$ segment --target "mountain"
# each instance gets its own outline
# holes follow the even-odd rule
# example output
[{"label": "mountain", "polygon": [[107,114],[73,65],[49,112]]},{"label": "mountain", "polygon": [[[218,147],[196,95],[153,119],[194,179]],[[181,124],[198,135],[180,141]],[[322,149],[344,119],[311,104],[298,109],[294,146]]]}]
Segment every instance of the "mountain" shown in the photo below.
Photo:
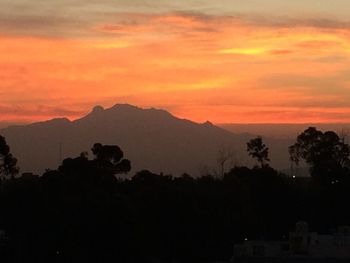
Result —
[{"label": "mountain", "polygon": [[[218,168],[218,153],[223,150],[232,152],[231,158],[227,163],[227,167],[233,163],[241,165],[249,165],[253,164],[246,152],[246,142],[253,136],[249,134],[235,134],[214,125],[209,122],[201,124],[175,117],[166,111],[157,109],[143,109],[127,104],[119,104],[107,109],[97,106],[87,115],[80,119],[73,121],[64,118],[20,126],[13,126],[0,130],[0,134],[5,136],[13,154],[18,158],[20,167],[22,172],[30,172],[41,173],[46,169],[56,169],[64,158],[77,156],[84,151],[89,151],[94,143],[99,142],[103,144],[115,144],[121,147],[126,158],[131,160],[133,168],[131,174],[142,169],[148,169],[155,172],[171,173],[178,176],[184,173],[195,175]],[[277,151],[271,150],[271,159],[279,161],[271,163],[277,168],[288,168],[287,146],[278,142],[273,142],[276,146]]]}]

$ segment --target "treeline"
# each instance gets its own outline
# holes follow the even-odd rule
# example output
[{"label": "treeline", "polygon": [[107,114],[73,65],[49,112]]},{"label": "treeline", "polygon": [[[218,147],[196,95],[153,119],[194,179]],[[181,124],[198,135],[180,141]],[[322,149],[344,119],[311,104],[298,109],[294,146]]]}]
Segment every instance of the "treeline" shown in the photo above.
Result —
[{"label": "treeline", "polygon": [[[124,179],[123,174],[130,170],[131,165],[119,147],[96,144],[91,148],[93,157],[89,159],[87,153],[82,153],[79,157],[66,159],[58,169],[47,171],[42,175],[25,174],[21,176],[12,176],[16,171],[16,163],[8,148],[0,153],[3,178],[0,187],[0,228],[4,231],[0,236],[0,258],[2,262],[182,262],[209,262],[229,259],[233,252],[233,245],[246,239],[279,239],[287,237],[288,232],[292,230],[296,221],[303,220],[308,222],[314,231],[328,232],[337,226],[350,224],[350,211],[347,204],[350,199],[350,175],[346,159],[346,143],[341,139],[310,128],[298,137],[296,144],[291,147],[291,157],[296,161],[304,160],[311,165],[312,178],[293,178],[279,173],[268,165],[268,148],[258,136],[247,143],[247,151],[260,164],[253,168],[236,167],[219,178],[210,175],[194,178],[186,174],[180,177],[153,173],[149,171],[140,171],[130,179]],[[333,158],[326,170],[316,174],[325,156]],[[315,157],[306,158],[313,151]],[[5,166],[6,158],[12,161]]]}]

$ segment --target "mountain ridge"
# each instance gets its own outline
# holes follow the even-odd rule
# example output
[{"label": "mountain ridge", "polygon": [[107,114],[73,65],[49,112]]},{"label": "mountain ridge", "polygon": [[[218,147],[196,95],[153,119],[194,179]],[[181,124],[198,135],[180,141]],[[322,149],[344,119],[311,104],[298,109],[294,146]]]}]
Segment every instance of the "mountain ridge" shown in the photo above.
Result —
[{"label": "mountain ridge", "polygon": [[113,144],[119,145],[125,153],[125,157],[132,161],[133,172],[143,169],[148,169],[155,172],[172,173],[178,175],[185,173],[197,175],[201,169],[214,169],[217,165],[217,154],[221,148],[233,145],[238,152],[243,152],[247,138],[234,134],[208,122],[199,124],[189,120],[177,118],[165,110],[152,108],[144,109],[128,104],[117,104],[112,107],[105,109],[100,106],[95,106],[91,112],[79,119],[71,121],[66,118],[58,118],[42,122],[19,126],[13,126],[0,130],[0,134],[5,136],[13,153],[19,160],[19,165],[23,172],[30,172],[41,173],[46,169],[55,169],[64,158],[77,156],[81,152],[89,150],[94,143]]}]

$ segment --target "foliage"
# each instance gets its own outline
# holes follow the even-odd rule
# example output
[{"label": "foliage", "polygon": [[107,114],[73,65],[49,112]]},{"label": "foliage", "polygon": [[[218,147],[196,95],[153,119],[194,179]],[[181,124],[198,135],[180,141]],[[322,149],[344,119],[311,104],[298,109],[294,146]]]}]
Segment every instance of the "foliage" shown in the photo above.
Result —
[{"label": "foliage", "polygon": [[17,160],[10,152],[10,147],[8,146],[4,137],[0,136],[0,177],[3,178],[7,178],[10,176],[16,175],[17,174],[19,170],[17,166],[16,167],[17,161]]},{"label": "foliage", "polygon": [[328,183],[337,181],[341,179],[346,171],[349,167],[349,161],[350,149],[349,145],[343,142],[336,133],[332,131],[322,132],[313,127],[310,127],[298,136],[295,144],[289,147],[290,158],[292,162],[298,165],[301,158],[306,161],[305,162],[311,166],[311,175],[317,180]]},{"label": "foliage", "polygon": [[95,157],[92,161],[88,159],[88,153],[84,152],[78,157],[73,159],[69,158],[65,159],[62,164],[59,168],[60,171],[65,172],[75,173],[77,174],[81,173],[98,174],[113,177],[117,174],[125,174],[131,170],[131,162],[127,159],[123,159],[124,155],[122,151],[118,146],[112,145],[103,145],[99,143],[96,143],[91,150]]},{"label": "foliage", "polygon": [[[128,171],[129,167],[120,164],[127,161],[119,147],[96,144],[91,148],[95,158],[90,160],[87,153],[83,153],[78,157],[65,159],[57,170],[48,170],[41,176],[27,174],[1,182],[0,205],[2,212],[0,219],[0,229],[4,229],[7,235],[6,241],[0,239],[0,262],[174,262],[204,262],[227,261],[232,255],[233,245],[246,239],[257,239],[278,240],[292,229],[296,221],[303,220],[309,222],[314,231],[327,232],[330,228],[350,224],[350,210],[345,209],[350,198],[350,179],[349,172],[343,171],[343,179],[336,184],[318,184],[309,178],[291,178],[279,173],[268,165],[257,166],[252,169],[245,167],[235,167],[220,178],[210,175],[198,178],[185,174],[181,177],[159,174],[146,170],[138,172],[130,179],[115,178],[115,173]],[[323,148],[337,142],[337,138],[328,132],[322,140],[322,154],[329,154]],[[267,148],[262,142],[257,141],[257,152],[263,152],[262,163],[267,162]],[[323,137],[319,133],[310,130],[311,138]],[[304,148],[295,147],[296,153],[311,147],[309,142]]]},{"label": "foliage", "polygon": [[249,154],[252,158],[256,159],[261,166],[262,167],[266,166],[270,160],[268,157],[269,149],[263,142],[262,139],[263,138],[259,136],[255,138],[250,140],[247,144],[247,150]]},{"label": "foliage", "polygon": [[22,257],[28,261],[43,262],[113,262],[202,262],[225,261],[231,257],[233,244],[246,239],[278,239],[292,229],[296,221],[302,219],[309,222],[316,231],[326,231],[331,227],[350,222],[350,212],[343,207],[350,198],[349,181],[326,188],[321,188],[308,179],[289,179],[268,166],[250,169],[246,167],[236,167],[219,179],[209,175],[195,179],[186,174],[178,178],[144,170],[137,173],[129,180],[107,180],[99,171],[85,165],[94,163],[80,156],[72,164],[71,170],[66,163],[58,171],[48,171],[41,177],[28,174],[19,178],[6,181],[0,196],[3,212],[0,222],[0,228],[6,230],[10,241],[8,251],[12,256],[11,261],[2,260],[2,262],[21,262]]}]

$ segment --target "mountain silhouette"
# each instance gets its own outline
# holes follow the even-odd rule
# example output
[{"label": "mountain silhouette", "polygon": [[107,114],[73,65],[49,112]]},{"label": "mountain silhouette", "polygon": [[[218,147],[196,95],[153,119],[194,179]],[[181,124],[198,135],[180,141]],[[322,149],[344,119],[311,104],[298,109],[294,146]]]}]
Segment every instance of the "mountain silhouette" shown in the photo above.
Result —
[{"label": "mountain silhouette", "polygon": [[64,118],[20,126],[13,126],[0,130],[0,134],[6,137],[13,153],[18,159],[22,172],[30,172],[41,173],[46,169],[56,169],[64,158],[77,156],[84,151],[89,151],[92,145],[97,142],[104,144],[114,144],[120,146],[126,158],[130,159],[132,163],[132,173],[146,168],[155,172],[170,173],[176,175],[187,173],[194,175],[198,175],[206,170],[211,171],[217,167],[218,152],[223,149],[230,149],[235,155],[231,158],[237,164],[246,165],[252,162],[246,154],[246,143],[252,136],[248,134],[235,134],[214,125],[209,122],[199,124],[188,120],[176,118],[167,111],[152,108],[144,109],[127,104],[118,104],[107,109],[97,105],[88,115],[74,121]]}]

